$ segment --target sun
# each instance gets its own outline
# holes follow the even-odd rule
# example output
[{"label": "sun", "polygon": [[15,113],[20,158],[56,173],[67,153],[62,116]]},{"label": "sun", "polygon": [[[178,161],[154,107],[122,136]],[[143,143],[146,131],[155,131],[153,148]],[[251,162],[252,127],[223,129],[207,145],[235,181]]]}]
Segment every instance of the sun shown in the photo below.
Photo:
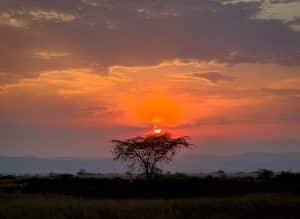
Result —
[{"label": "sun", "polygon": [[160,134],[162,131],[163,130],[157,127],[156,126],[153,130],[154,133],[156,134]]}]

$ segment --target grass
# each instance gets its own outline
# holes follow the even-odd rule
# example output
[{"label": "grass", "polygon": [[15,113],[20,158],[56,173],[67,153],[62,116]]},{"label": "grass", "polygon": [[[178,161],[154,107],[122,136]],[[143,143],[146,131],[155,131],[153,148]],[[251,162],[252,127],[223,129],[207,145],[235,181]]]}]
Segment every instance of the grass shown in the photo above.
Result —
[{"label": "grass", "polygon": [[245,219],[256,218],[280,218],[285,219],[300,218],[300,213],[299,209],[300,203],[300,196],[290,195],[278,195],[274,194],[256,195],[222,198],[175,199],[169,200],[159,199],[149,200],[127,199],[129,200],[95,199],[56,195],[6,194],[0,195],[0,218],[3,219],[96,219],[108,219],[112,218],[117,219],[143,219],[194,218],[214,219],[223,218],[241,218]]}]

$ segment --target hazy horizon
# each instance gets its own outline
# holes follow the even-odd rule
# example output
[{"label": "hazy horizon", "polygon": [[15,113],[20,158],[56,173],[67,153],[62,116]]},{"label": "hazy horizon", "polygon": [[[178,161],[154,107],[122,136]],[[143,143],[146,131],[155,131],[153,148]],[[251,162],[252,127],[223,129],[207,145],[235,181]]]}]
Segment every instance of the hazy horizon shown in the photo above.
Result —
[{"label": "hazy horizon", "polygon": [[[260,169],[269,169],[275,171],[300,171],[300,153],[264,153],[258,152],[256,153],[250,153],[234,155],[184,155],[176,156],[171,164],[165,165],[162,166],[163,171],[182,172],[189,174],[196,173],[205,173],[214,172],[219,170],[223,170],[227,172],[241,172],[239,171],[250,172],[257,171]],[[20,157],[0,156],[0,174],[48,174],[52,172],[59,173],[77,173],[80,169],[84,169],[89,172],[106,174],[107,173],[125,173],[128,169],[118,161],[114,161],[112,157],[34,157],[26,156]]]}]

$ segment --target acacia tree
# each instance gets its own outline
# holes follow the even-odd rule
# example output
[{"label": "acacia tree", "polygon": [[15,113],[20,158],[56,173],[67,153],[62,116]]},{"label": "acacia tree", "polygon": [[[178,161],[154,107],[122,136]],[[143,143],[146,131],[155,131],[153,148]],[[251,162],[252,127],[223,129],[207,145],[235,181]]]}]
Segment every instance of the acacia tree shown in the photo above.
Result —
[{"label": "acacia tree", "polygon": [[128,163],[128,168],[132,171],[142,171],[145,175],[147,180],[152,179],[155,174],[159,171],[158,164],[163,163],[168,163],[172,161],[172,159],[179,149],[183,148],[187,148],[191,146],[189,142],[189,138],[186,136],[178,138],[172,138],[169,133],[165,133],[161,134],[153,134],[145,136],[139,136],[134,138],[130,138],[125,140],[111,140],[114,145],[113,154],[115,160],[120,160],[123,162]]}]

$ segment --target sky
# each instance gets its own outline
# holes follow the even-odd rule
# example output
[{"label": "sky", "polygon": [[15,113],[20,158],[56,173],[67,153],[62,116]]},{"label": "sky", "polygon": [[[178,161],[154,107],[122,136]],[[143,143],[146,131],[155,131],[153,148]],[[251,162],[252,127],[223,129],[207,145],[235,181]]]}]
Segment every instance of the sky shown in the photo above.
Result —
[{"label": "sky", "polygon": [[153,0],[41,0],[0,0],[0,155],[17,156],[110,156],[112,148],[111,139],[127,138],[148,133],[156,126],[177,136],[189,135],[194,149],[182,152],[188,154],[234,154],[250,152],[300,152],[300,0]]}]

